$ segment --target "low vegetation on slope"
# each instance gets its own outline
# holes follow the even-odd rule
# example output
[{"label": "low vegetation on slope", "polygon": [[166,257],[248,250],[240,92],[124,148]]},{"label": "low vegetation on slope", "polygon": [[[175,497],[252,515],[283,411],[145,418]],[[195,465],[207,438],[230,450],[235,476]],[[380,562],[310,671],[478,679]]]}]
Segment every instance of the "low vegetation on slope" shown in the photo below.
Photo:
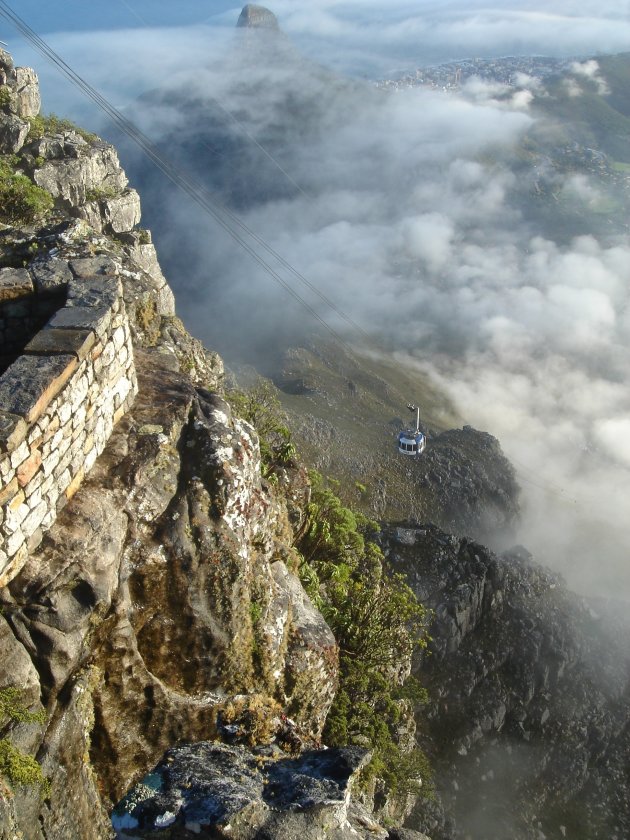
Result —
[{"label": "low vegetation on slope", "polygon": [[[0,783],[4,778],[12,790],[24,786],[34,785],[39,786],[44,796],[49,792],[50,782],[44,777],[41,767],[33,757],[25,753],[13,744],[9,738],[4,737],[0,739]],[[46,711],[30,712],[23,703],[21,691],[15,687],[9,686],[0,690],[0,728],[21,723],[44,723],[46,716]],[[3,789],[0,785],[0,796]]]},{"label": "low vegetation on slope", "polygon": [[379,776],[393,793],[418,792],[417,779],[426,779],[429,774],[426,758],[412,739],[405,745],[399,737],[400,730],[404,731],[411,711],[405,700],[412,699],[418,704],[425,692],[409,674],[413,648],[427,646],[426,612],[402,576],[388,572],[382,550],[373,542],[379,525],[345,506],[319,473],[310,472],[312,487],[307,526],[297,546],[303,559],[300,568],[302,583],[332,629],[340,648],[340,686],[327,719],[324,736],[327,743],[336,747],[351,744],[368,745],[375,750],[365,778]]},{"label": "low vegetation on slope", "polygon": [[[387,569],[385,559],[375,540],[379,525],[345,505],[337,494],[338,485],[315,471],[310,471],[311,496],[306,513],[306,520],[296,543],[300,558],[299,573],[303,585],[313,602],[325,617],[339,646],[340,664],[340,684],[324,730],[324,741],[331,746],[359,745],[373,749],[373,758],[363,774],[366,786],[377,777],[383,780],[388,791],[400,795],[418,792],[420,778],[427,792],[430,773],[426,758],[415,742],[412,706],[421,703],[426,693],[410,674],[413,650],[427,645],[426,612],[402,577]],[[262,471],[269,478],[294,455],[290,432],[282,420],[280,403],[269,383],[261,382],[249,392],[232,392],[230,399],[236,411],[255,426],[261,437]]]},{"label": "low vegetation on slope", "polygon": [[53,208],[53,199],[49,192],[35,185],[28,177],[17,170],[19,165],[19,158],[14,155],[2,155],[0,159],[0,222],[11,225],[22,224],[27,225],[44,217]]}]

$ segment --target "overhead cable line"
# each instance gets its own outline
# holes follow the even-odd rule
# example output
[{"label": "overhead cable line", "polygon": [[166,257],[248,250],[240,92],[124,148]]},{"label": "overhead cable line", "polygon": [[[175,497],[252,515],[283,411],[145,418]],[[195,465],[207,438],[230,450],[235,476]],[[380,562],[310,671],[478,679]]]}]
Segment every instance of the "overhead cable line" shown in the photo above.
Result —
[{"label": "overhead cable line", "polygon": [[141,24],[148,27],[149,25],[135,9],[128,3],[124,0],[119,0],[120,3],[139,20]]},{"label": "overhead cable line", "polygon": [[[236,221],[246,229],[248,233],[278,261],[312,291],[330,308],[366,339],[372,339],[369,334],[349,316],[339,309],[332,300],[321,291],[262,239],[258,239],[257,235],[244,226],[241,220],[235,217]],[[208,100],[221,110],[240,130],[274,165],[295,189],[296,189],[306,198],[312,198],[284,168],[269,150],[265,148],[240,120],[214,95],[206,94]],[[125,0],[119,0],[148,28],[150,24]],[[202,144],[215,154],[223,154],[210,148],[207,143]],[[228,208],[222,207],[223,211],[232,216]]]},{"label": "overhead cable line", "polygon": [[286,260],[253,231],[237,216],[217,201],[210,192],[193,181],[181,170],[177,168],[163,157],[154,143],[103,96],[77,73],[21,18],[4,1],[0,0],[0,14],[14,26],[36,50],[52,63],[67,79],[99,107],[119,129],[131,139],[169,180],[181,189],[210,216],[281,286],[341,345],[352,355],[353,350],[331,325],[283,278],[229,222],[239,228],[279,262],[286,269],[310,289],[339,316],[368,338],[366,332],[332,302]]}]

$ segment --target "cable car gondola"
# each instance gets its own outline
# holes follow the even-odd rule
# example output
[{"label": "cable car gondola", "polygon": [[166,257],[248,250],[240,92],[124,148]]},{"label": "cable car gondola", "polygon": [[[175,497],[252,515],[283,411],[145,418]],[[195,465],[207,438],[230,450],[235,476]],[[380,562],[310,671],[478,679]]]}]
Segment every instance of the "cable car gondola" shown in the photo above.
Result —
[{"label": "cable car gondola", "polygon": [[399,453],[409,456],[417,456],[423,453],[426,448],[426,436],[420,430],[419,426],[420,420],[419,416],[420,412],[419,407],[412,405],[408,405],[409,409],[417,412],[416,417],[416,426],[414,430],[408,429],[401,431],[398,435],[398,449]]}]

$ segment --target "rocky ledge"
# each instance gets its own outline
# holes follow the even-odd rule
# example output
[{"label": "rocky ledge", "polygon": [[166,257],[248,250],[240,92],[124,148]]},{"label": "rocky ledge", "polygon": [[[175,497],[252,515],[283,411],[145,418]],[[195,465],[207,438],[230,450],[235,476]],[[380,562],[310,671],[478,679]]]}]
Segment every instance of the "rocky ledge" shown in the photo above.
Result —
[{"label": "rocky ledge", "polygon": [[388,836],[358,805],[351,805],[352,784],[371,756],[365,749],[353,748],[308,751],[297,757],[267,757],[263,751],[251,752],[242,747],[207,742],[183,746],[168,751],[157,767],[136,786],[115,809],[112,822],[119,838],[154,837],[179,839],[203,836],[225,837],[240,840],[271,838],[318,840],[323,837],[340,840],[372,837],[379,840]]}]

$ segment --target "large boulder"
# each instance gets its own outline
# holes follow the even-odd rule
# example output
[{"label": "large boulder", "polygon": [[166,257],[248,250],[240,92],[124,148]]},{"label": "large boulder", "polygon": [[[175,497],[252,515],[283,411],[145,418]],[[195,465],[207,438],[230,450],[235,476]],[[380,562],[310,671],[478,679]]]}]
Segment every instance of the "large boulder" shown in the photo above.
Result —
[{"label": "large boulder", "polygon": [[202,742],[169,750],[159,764],[115,808],[112,820],[118,838],[161,838],[165,840],[180,840],[202,836],[243,840],[263,839],[302,840],[359,840],[367,837],[383,840],[388,834],[363,816],[363,825],[357,820],[353,826],[350,802],[353,782],[371,754],[359,747],[306,752],[298,758],[285,757],[266,759],[243,748],[208,742]]},{"label": "large boulder", "polygon": [[0,154],[15,154],[22,148],[26,140],[29,130],[29,124],[15,115],[0,113]]},{"label": "large boulder", "polygon": [[[33,145],[32,152],[37,157],[50,155],[43,165],[35,169],[33,176],[35,183],[52,194],[63,207],[74,208],[83,204],[96,194],[100,196],[120,194],[127,185],[127,179],[119,163],[117,153],[111,145],[101,142],[89,143],[75,132],[66,132],[50,141],[44,141]],[[57,156],[59,152],[57,145],[61,145],[61,155]]]},{"label": "large boulder", "polygon": [[41,106],[41,102],[38,78],[36,74],[31,68],[15,67],[11,55],[4,50],[0,49],[0,85],[8,93],[8,97],[0,102],[2,109],[19,117],[25,118],[38,116]]},{"label": "large boulder", "polygon": [[112,196],[104,196],[88,202],[84,205],[78,208],[77,215],[87,221],[95,230],[115,234],[131,231],[141,220],[140,198],[136,190],[126,189],[119,194]]},{"label": "large boulder", "polygon": [[36,73],[31,68],[19,67],[16,69],[15,92],[15,108],[18,115],[25,118],[37,116],[41,108],[41,102],[38,78]]}]

